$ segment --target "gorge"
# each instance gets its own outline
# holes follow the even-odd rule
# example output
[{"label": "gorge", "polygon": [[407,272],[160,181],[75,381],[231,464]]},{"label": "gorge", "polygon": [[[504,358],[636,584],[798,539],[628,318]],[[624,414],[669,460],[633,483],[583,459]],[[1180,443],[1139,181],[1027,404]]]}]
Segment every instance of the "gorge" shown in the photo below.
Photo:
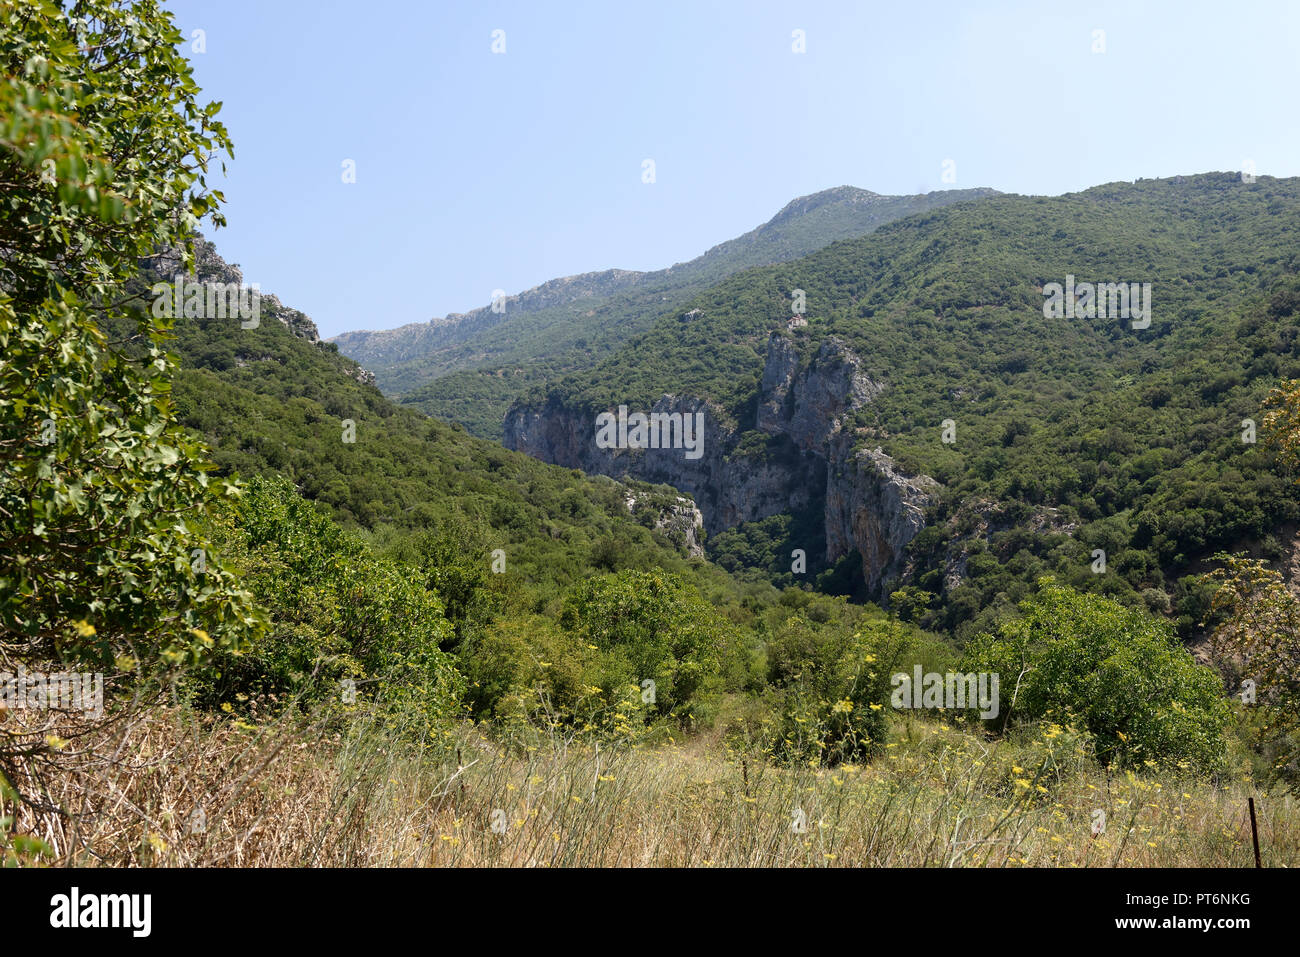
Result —
[{"label": "gorge", "polygon": [[610,413],[549,400],[541,404],[516,402],[504,421],[504,445],[542,460],[596,474],[668,484],[694,497],[709,535],[775,515],[814,509],[821,512],[825,530],[824,562],[829,565],[856,551],[861,557],[861,574],[869,592],[879,598],[901,571],[906,546],[925,525],[925,511],[939,483],[925,474],[907,475],[887,453],[856,435],[846,425],[847,416],[871,402],[885,387],[861,372],[862,360],[838,337],[828,337],[809,359],[800,359],[797,336],[775,330],[770,334],[754,422],[736,422],[714,403],[696,396],[663,394],[650,416],[702,416],[707,440],[697,459],[668,448],[606,448],[591,425]]}]

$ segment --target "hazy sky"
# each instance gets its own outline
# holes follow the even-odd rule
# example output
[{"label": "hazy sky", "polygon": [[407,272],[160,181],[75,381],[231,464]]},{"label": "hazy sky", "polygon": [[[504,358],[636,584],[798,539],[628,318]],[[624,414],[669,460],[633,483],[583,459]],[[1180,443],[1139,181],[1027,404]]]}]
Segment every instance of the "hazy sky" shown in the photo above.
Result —
[{"label": "hazy sky", "polygon": [[[891,194],[980,185],[1020,193],[1059,194],[1106,182],[1255,166],[1263,175],[1300,175],[1300,2],[1050,3],[838,2],[511,2],[268,0],[172,0],[184,34],[201,28],[206,52],[187,50],[206,98],[219,100],[236,147],[224,188],[230,227],[211,235],[225,258],[242,265],[246,279],[314,317],[324,336],[359,328],[381,329],[487,305],[494,288],[514,293],[555,277],[605,268],[655,269],[688,259],[763,222],[794,197],[845,184]],[[343,183],[343,161],[355,161],[356,183]],[[956,183],[943,182],[944,160],[953,160]],[[646,159],[654,160],[655,183],[642,182]],[[505,53],[493,53],[495,30],[504,31]],[[795,30],[802,30],[807,52],[794,53]]]}]

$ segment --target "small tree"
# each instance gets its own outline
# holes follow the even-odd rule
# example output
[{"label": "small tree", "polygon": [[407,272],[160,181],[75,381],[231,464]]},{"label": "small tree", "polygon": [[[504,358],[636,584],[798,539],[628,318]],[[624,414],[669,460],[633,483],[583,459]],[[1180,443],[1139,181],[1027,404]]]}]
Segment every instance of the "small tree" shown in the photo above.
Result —
[{"label": "small tree", "polygon": [[784,621],[767,644],[768,680],[774,691],[775,721],[767,748],[776,760],[830,765],[867,758],[884,747],[887,736],[893,674],[911,672],[913,665],[929,654],[915,629],[896,621],[885,619],[863,621],[856,628],[837,620],[821,626],[798,614]]},{"label": "small tree", "polygon": [[[0,655],[5,659],[78,659],[104,668],[125,655],[143,663],[185,664],[216,646],[236,647],[256,624],[249,602],[191,526],[197,509],[236,490],[208,479],[204,451],[176,425],[169,395],[171,360],[162,349],[167,323],[120,297],[122,285],[136,274],[141,259],[182,243],[221,197],[205,192],[204,175],[212,151],[230,146],[214,105],[198,107],[188,65],[175,49],[183,37],[156,3],[83,0],[65,11],[45,0],[14,0],[0,14],[0,419],[0,614]],[[133,316],[148,350],[135,360],[103,334],[110,320]]]},{"label": "small tree", "polygon": [[1241,694],[1244,707],[1258,707],[1261,713],[1257,727],[1259,750],[1268,758],[1270,774],[1282,780],[1293,792],[1300,793],[1300,600],[1286,585],[1281,575],[1262,561],[1226,554],[1215,556],[1225,564],[1205,577],[1217,586],[1210,610],[1219,621],[1211,635],[1211,645],[1217,661]]},{"label": "small tree", "polygon": [[[183,245],[204,216],[215,213],[221,194],[207,191],[204,178],[213,152],[231,147],[214,105],[200,106],[188,65],[176,50],[183,36],[154,0],[78,0],[63,7],[48,0],[8,0],[0,9],[0,670],[75,662],[111,673],[165,671],[203,660],[215,649],[240,648],[261,626],[250,599],[194,527],[211,503],[238,493],[232,485],[208,479],[205,451],[177,425],[169,394],[172,360],[163,349],[169,325],[122,291],[145,258]],[[0,775],[11,779],[25,760],[23,781],[34,782],[36,765],[58,763],[57,745],[44,746],[46,726],[29,742],[0,744]],[[134,344],[109,340],[106,329],[135,328]],[[189,266],[193,256],[181,248],[182,265]]]},{"label": "small tree", "polygon": [[647,681],[653,681],[653,711],[687,720],[690,708],[718,677],[723,651],[730,639],[729,628],[716,612],[693,588],[675,576],[656,572],[625,571],[593,578],[575,587],[566,599],[561,621],[564,628],[603,653],[606,692],[630,685],[648,689]]},{"label": "small tree", "polygon": [[1022,616],[1002,623],[995,634],[979,636],[968,645],[963,670],[999,673],[1002,704],[998,722],[1037,720],[1053,715],[1073,714],[1095,736],[1098,756],[1104,763],[1128,765],[1152,761],[1207,770],[1219,764],[1227,708],[1218,674],[1196,663],[1165,622],[1101,596],[1082,594],[1044,577],[1036,594],[1020,604]]},{"label": "small tree", "polygon": [[1300,380],[1284,381],[1270,391],[1264,402],[1265,412],[1262,423],[1262,435],[1265,446],[1276,454],[1282,470],[1293,476],[1300,473]]}]

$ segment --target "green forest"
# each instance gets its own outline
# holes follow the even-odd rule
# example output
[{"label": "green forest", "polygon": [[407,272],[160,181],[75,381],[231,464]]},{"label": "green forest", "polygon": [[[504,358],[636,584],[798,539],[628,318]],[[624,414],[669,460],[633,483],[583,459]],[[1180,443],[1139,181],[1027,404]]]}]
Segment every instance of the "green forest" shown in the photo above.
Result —
[{"label": "green forest", "polygon": [[[859,240],[841,242],[793,263],[741,273],[690,302],[702,317],[686,326],[669,317],[593,370],[534,392],[525,402],[555,401],[586,410],[649,402],[666,392],[710,399],[745,434],[753,434],[756,399],[770,332],[790,334],[805,362],[830,335],[848,343],[883,390],[851,423],[861,445],[883,448],[909,472],[928,474],[942,483],[941,504],[913,545],[908,610],[927,626],[968,636],[1012,612],[1043,574],[1173,619],[1185,639],[1199,632],[1210,596],[1191,579],[1218,550],[1245,548],[1276,562],[1298,513],[1295,489],[1251,429],[1271,388],[1300,375],[1296,226],[1300,185],[1266,177],[1247,185],[1233,173],[1109,185],[1058,198],[993,197],[902,220]],[[1125,319],[1044,319],[1042,287],[1078,272],[1080,281],[1149,281],[1154,289],[1151,327],[1135,331]],[[769,546],[748,557],[728,545],[711,556],[721,563],[768,567],[793,538],[756,533]],[[793,290],[805,291],[808,326],[785,333]],[[943,570],[959,551],[970,574],[948,591]],[[1091,571],[1093,550],[1104,549],[1111,575]],[[955,426],[955,442],[942,441],[947,419]]]}]

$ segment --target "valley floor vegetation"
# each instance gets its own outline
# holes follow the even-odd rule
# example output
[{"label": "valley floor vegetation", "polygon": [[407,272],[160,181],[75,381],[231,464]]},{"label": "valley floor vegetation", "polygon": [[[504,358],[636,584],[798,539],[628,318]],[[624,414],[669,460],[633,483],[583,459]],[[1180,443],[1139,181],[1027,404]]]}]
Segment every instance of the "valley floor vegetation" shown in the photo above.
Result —
[{"label": "valley floor vegetation", "polygon": [[[0,697],[0,857],[6,865],[329,866],[1251,866],[1246,797],[1258,799],[1265,864],[1300,864],[1297,674],[1300,604],[1267,562],[1226,553],[1203,575],[1209,640],[1193,655],[1168,618],[1043,574],[1008,613],[960,639],[866,603],[731,574],[686,550],[662,519],[679,505],[674,490],[594,477],[540,463],[386,401],[338,352],[302,335],[301,315],[268,302],[258,329],[156,314],[142,294],[167,257],[198,271],[209,249],[194,233],[203,219],[220,225],[221,194],[206,187],[212,155],[232,149],[216,105],[201,105],[171,17],[156,2],[11,0],[0,7],[0,682],[65,672],[103,675],[103,710]],[[984,719],[975,710],[897,709],[897,673],[998,673],[1001,707]],[[1280,382],[1263,419],[1283,473],[1294,466],[1300,385]],[[339,441],[341,420],[354,423],[356,442]]]}]

